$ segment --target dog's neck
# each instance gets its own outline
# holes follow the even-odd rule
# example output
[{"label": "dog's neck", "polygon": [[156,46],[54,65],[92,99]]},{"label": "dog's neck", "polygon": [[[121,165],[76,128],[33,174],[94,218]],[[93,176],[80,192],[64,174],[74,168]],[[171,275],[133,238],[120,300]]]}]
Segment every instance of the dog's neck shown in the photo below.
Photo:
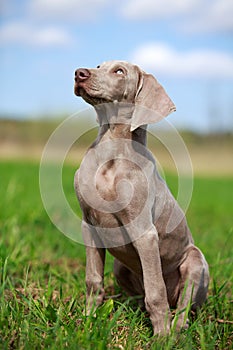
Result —
[{"label": "dog's neck", "polygon": [[98,142],[102,139],[112,138],[110,139],[119,138],[130,139],[139,143],[146,146],[147,140],[147,134],[146,125],[138,128],[131,132],[131,125],[132,115],[134,110],[134,106],[130,104],[121,104],[111,103],[95,107],[100,125],[100,128],[98,136]]}]

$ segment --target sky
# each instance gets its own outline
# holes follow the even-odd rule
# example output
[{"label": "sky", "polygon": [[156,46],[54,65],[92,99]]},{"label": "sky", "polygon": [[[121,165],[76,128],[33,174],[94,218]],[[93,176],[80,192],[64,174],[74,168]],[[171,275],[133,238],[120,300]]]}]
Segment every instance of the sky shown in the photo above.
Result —
[{"label": "sky", "polygon": [[178,128],[201,131],[233,131],[233,0],[227,0],[30,0],[0,0],[0,113],[1,117],[32,118],[48,115],[61,115],[68,116],[88,106],[73,94],[74,70],[79,67],[95,67],[103,61],[115,59],[125,60],[138,65],[145,71],[154,75],[164,87],[176,106],[177,111],[167,118]]}]

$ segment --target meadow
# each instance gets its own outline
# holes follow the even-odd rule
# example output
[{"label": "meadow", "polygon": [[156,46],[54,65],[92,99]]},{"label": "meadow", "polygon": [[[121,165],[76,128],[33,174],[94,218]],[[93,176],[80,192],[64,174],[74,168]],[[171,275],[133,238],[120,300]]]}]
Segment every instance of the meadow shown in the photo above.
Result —
[{"label": "meadow", "polygon": [[[195,176],[193,195],[187,214],[188,221],[196,243],[204,253],[209,264],[211,278],[207,303],[196,315],[190,314],[190,329],[178,334],[172,332],[169,336],[161,338],[153,337],[153,331],[147,314],[138,309],[135,300],[129,298],[117,287],[112,271],[113,258],[107,254],[105,273],[106,303],[97,310],[97,314],[86,317],[83,311],[85,307],[85,247],[68,239],[52,224],[42,204],[39,188],[39,163],[36,158],[32,160],[1,159],[0,164],[0,332],[0,349],[135,349],[203,349],[218,349],[227,350],[233,348],[233,299],[232,295],[233,277],[233,222],[232,218],[233,202],[232,190],[233,180],[229,174],[212,176]],[[66,163],[63,170],[63,180],[64,190],[71,205],[81,216],[73,188],[73,176],[78,164]],[[177,176],[168,170],[165,177],[174,194],[177,189]],[[118,298],[111,297],[120,294]]]}]

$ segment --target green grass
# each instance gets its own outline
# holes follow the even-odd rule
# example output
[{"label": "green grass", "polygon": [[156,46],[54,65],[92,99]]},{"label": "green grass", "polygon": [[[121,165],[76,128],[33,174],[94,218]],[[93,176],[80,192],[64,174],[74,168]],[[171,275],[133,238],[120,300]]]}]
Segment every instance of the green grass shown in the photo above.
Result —
[{"label": "green grass", "polygon": [[[137,308],[134,300],[130,300],[124,295],[118,299],[107,299],[106,303],[98,310],[96,316],[85,317],[83,313],[85,302],[85,251],[84,247],[71,241],[58,231],[50,221],[42,205],[38,183],[38,173],[39,167],[37,163],[1,162],[0,167],[0,313],[0,349],[154,349],[231,349],[233,345],[232,305],[233,229],[232,215],[233,201],[232,191],[233,180],[225,178],[195,178],[192,201],[187,214],[190,227],[197,245],[202,249],[210,265],[211,280],[208,301],[192,321],[189,330],[178,335],[174,334],[162,339],[154,338],[148,315],[140,312]],[[77,204],[72,184],[75,167],[66,165],[64,169],[64,189],[73,207]],[[119,292],[112,275],[112,259],[108,254],[105,272],[105,284],[108,297]],[[167,175],[168,182],[175,193],[177,180],[174,176]]]}]

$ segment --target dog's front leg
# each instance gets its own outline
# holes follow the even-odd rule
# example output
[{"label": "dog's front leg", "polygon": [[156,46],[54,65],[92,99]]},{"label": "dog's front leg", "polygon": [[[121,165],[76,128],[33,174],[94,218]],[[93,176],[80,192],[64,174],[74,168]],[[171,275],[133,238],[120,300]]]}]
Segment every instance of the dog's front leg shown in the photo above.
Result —
[{"label": "dog's front leg", "polygon": [[143,235],[133,243],[139,255],[142,267],[143,275],[143,281],[145,292],[145,302],[146,308],[150,316],[151,321],[153,326],[154,334],[165,334],[169,332],[170,328],[171,317],[170,312],[165,284],[162,274],[161,263],[158,242],[158,234],[156,228],[152,226],[151,230]]},{"label": "dog's front leg", "polygon": [[86,247],[86,313],[88,314],[96,307],[102,304],[105,295],[104,290],[104,270],[105,250],[104,248]]},{"label": "dog's front leg", "polygon": [[86,314],[89,315],[97,306],[101,305],[104,299],[104,275],[105,253],[105,248],[99,248],[95,246],[95,237],[92,236],[96,233],[90,229],[89,225],[83,222],[82,227],[82,232],[86,247]]}]

